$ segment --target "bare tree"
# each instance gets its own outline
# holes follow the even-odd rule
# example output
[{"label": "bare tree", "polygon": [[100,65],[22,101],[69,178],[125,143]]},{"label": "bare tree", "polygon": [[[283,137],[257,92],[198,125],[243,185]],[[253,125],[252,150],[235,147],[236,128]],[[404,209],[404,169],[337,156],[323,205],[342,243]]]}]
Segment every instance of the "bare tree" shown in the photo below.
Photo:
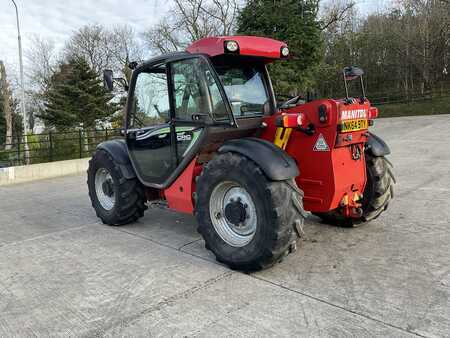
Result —
[{"label": "bare tree", "polygon": [[25,51],[26,63],[27,67],[26,72],[29,84],[26,93],[28,103],[27,108],[28,124],[33,131],[37,115],[44,109],[43,93],[47,90],[51,76],[58,70],[59,61],[55,46],[52,40],[44,39],[37,35],[31,36],[31,42]]},{"label": "bare tree", "polygon": [[127,25],[115,26],[110,33],[111,42],[108,46],[112,49],[111,52],[112,55],[111,66],[121,73],[128,83],[131,76],[131,70],[128,66],[131,61],[135,61],[143,59],[143,50],[137,39],[136,34],[132,27]]},{"label": "bare tree", "polygon": [[426,89],[433,88],[438,80],[442,77],[442,73],[448,59],[448,54],[450,46],[450,3],[440,0],[402,0],[398,2],[398,15],[392,23],[391,27],[387,28],[394,37],[396,42],[393,46],[397,50],[400,60],[399,64],[404,65],[402,74],[404,86],[406,92],[417,87],[423,95]]},{"label": "bare tree", "polygon": [[44,90],[48,84],[48,80],[56,70],[57,66],[57,57],[53,41],[44,39],[36,35],[31,37],[31,42],[28,49],[25,52],[25,56],[27,60],[27,75],[35,90]]},{"label": "bare tree", "polygon": [[236,18],[238,14],[238,4],[236,0],[230,0],[226,1],[222,0],[212,0],[212,3],[208,3],[201,8],[205,13],[215,19],[215,30],[218,35],[230,35],[234,32]]},{"label": "bare tree", "polygon": [[101,77],[104,69],[108,68],[112,69],[121,74],[125,79],[129,80],[131,73],[127,66],[130,61],[138,60],[142,59],[143,55],[142,47],[139,43],[133,28],[127,25],[117,26],[107,30],[104,26],[96,24],[97,25],[87,25],[76,31],[67,44],[65,48],[65,57],[83,57],[89,64],[92,69]]},{"label": "bare tree", "polygon": [[346,19],[353,13],[352,9],[355,7],[356,3],[354,0],[339,0],[337,1],[331,1],[323,4],[322,9],[320,14],[321,18],[321,30],[325,31],[338,24]]},{"label": "bare tree", "polygon": [[142,34],[146,43],[151,49],[154,49],[162,53],[165,53],[177,51],[181,48],[183,44],[180,37],[180,34],[177,28],[166,19],[164,19],[153,27]]},{"label": "bare tree", "polygon": [[5,150],[9,150],[12,148],[13,126],[13,113],[11,107],[11,93],[7,79],[5,67],[2,61],[0,59],[0,92],[2,96],[3,108],[5,118],[6,130],[5,146]]},{"label": "bare tree", "polygon": [[70,39],[65,48],[65,57],[83,57],[88,63],[91,68],[100,76],[105,68],[110,68],[113,62],[114,55],[113,40],[111,32],[107,31],[103,26],[97,24],[93,25],[88,25],[84,26],[77,31],[75,33]]},{"label": "bare tree", "polygon": [[231,35],[234,29],[238,12],[238,0],[174,0],[174,7],[169,14],[170,19],[163,19],[154,27],[148,30],[143,34],[145,42],[153,49],[163,53],[180,50],[186,47],[189,43],[208,36],[219,35]]}]

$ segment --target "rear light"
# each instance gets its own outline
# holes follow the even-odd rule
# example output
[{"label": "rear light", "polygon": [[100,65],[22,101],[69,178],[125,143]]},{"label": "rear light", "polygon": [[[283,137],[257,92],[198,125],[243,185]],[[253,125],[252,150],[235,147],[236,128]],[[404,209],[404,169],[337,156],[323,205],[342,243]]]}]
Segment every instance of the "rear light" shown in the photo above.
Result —
[{"label": "rear light", "polygon": [[374,119],[378,117],[378,109],[375,107],[370,107],[368,113],[368,119],[370,120]]},{"label": "rear light", "polygon": [[300,113],[296,114],[288,113],[287,114],[283,114],[276,119],[276,125],[279,127],[288,128],[292,128],[303,127],[305,123],[306,123],[304,114]]},{"label": "rear light", "polygon": [[239,51],[239,46],[237,42],[233,40],[228,40],[224,42],[224,47],[226,52],[235,53]]},{"label": "rear light", "polygon": [[327,107],[326,105],[320,105],[318,111],[318,117],[320,122],[323,123],[327,123],[328,120]]}]

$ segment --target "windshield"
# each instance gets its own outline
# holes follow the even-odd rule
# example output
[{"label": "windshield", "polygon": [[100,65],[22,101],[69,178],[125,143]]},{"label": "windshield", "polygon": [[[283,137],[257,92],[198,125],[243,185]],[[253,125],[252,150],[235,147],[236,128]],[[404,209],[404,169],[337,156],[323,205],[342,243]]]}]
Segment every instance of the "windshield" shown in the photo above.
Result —
[{"label": "windshield", "polygon": [[264,83],[262,70],[251,65],[241,65],[225,66],[221,65],[215,67],[231,104],[232,110],[235,117],[246,117],[263,115],[264,110],[264,106],[269,100],[269,98]]}]

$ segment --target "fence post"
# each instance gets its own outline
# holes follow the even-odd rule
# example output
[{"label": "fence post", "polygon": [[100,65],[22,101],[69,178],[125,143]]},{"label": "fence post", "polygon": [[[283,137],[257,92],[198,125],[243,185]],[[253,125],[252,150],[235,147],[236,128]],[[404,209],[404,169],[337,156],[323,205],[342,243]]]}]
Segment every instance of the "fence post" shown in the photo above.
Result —
[{"label": "fence post", "polygon": [[21,165],[20,152],[21,140],[19,136],[17,136],[17,165]]},{"label": "fence post", "polygon": [[105,141],[108,140],[108,128],[105,128]]},{"label": "fence post", "polygon": [[80,128],[79,133],[79,157],[81,160],[82,156],[82,131]]},{"label": "fence post", "polygon": [[49,135],[49,159],[51,163],[53,160],[53,142],[52,133],[50,130]]}]

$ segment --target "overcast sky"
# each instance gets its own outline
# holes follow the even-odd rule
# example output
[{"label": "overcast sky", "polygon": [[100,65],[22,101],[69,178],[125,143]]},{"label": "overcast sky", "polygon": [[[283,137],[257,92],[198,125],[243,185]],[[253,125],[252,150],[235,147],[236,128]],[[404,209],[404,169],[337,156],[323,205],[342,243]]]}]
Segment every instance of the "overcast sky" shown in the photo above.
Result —
[{"label": "overcast sky", "polygon": [[[53,40],[57,47],[61,47],[73,31],[86,24],[97,23],[107,25],[122,24],[126,23],[132,26],[139,32],[157,22],[167,11],[171,4],[171,0],[77,0],[73,1],[67,0],[16,0],[20,15],[23,44],[25,53],[31,37],[34,34]],[[11,0],[0,0],[0,59],[4,60],[9,68],[9,73],[17,71],[18,50],[17,45],[17,36],[14,7]],[[382,8],[388,0],[358,0],[358,7],[361,12],[371,12]]]},{"label": "overcast sky", "polygon": [[[77,0],[73,1],[67,0],[63,1],[57,0],[16,0],[19,10],[19,14],[23,47],[25,52],[31,36],[36,35],[53,40],[57,47],[61,47],[67,40],[71,33],[84,25],[92,23],[98,23],[106,25],[122,24],[127,23],[139,31],[154,24],[166,12],[169,7],[170,0]],[[10,0],[0,0],[0,58],[10,67],[16,68],[18,56],[17,35],[14,6]]]}]

